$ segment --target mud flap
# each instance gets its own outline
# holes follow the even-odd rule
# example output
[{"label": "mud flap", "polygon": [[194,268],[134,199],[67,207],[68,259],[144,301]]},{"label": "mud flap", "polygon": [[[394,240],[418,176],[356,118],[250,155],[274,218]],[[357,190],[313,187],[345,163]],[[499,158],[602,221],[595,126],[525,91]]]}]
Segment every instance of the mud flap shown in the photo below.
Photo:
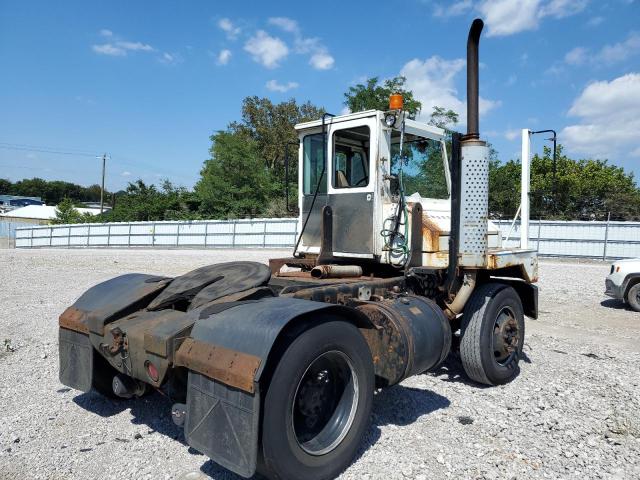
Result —
[{"label": "mud flap", "polygon": [[190,371],[188,378],[187,401],[187,413],[185,423],[185,437],[188,444],[224,467],[246,478],[252,477],[256,470],[260,403],[259,388],[256,383],[255,393],[251,394],[223,384],[200,374]]},{"label": "mud flap", "polygon": [[85,392],[90,392],[92,385],[93,363],[93,348],[88,335],[63,328],[59,328],[59,379],[61,383],[72,388]]}]

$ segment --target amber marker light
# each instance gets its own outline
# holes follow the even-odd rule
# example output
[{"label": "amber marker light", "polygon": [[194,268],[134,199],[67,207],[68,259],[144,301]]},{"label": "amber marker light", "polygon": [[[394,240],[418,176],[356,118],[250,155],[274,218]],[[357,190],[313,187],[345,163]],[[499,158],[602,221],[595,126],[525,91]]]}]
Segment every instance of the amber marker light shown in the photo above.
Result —
[{"label": "amber marker light", "polygon": [[402,95],[398,94],[391,94],[389,100],[389,106],[390,110],[402,110],[403,106],[403,99]]}]

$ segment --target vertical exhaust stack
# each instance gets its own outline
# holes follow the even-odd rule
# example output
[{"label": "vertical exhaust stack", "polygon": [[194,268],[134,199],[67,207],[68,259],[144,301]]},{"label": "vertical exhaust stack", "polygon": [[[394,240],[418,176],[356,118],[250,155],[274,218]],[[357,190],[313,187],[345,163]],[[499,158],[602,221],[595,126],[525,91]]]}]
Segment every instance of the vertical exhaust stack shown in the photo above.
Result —
[{"label": "vertical exhaust stack", "polygon": [[464,139],[479,139],[479,41],[484,24],[481,19],[475,19],[470,28],[467,43],[467,134]]},{"label": "vertical exhaust stack", "polygon": [[480,140],[479,125],[479,41],[484,24],[481,19],[475,19],[470,27],[467,44],[467,134],[463,136],[461,144],[460,203],[458,218],[451,219],[459,225],[458,254],[458,267],[481,268],[486,267],[488,245],[487,241],[488,219],[488,184],[489,180],[488,155],[488,148],[485,142]]}]

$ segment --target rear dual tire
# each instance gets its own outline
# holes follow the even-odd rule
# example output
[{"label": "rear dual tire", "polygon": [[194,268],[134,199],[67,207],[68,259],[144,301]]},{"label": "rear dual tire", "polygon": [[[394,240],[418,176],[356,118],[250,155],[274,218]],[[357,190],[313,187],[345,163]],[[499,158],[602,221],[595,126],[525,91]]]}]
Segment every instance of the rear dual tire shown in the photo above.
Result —
[{"label": "rear dual tire", "polygon": [[369,426],[374,387],[373,363],[368,345],[356,327],[343,321],[329,321],[307,330],[296,338],[287,348],[276,367],[265,397],[262,434],[263,472],[268,478],[287,480],[292,479],[321,480],[335,478],[351,463]]}]

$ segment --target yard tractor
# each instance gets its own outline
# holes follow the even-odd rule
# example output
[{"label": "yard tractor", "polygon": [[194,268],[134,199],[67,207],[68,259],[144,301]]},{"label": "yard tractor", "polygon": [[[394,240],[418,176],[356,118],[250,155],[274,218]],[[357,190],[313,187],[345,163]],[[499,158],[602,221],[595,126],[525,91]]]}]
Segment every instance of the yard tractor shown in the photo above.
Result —
[{"label": "yard tractor", "polygon": [[469,379],[480,384],[500,385],[518,376],[525,331],[524,316],[537,318],[537,253],[523,244],[518,248],[504,248],[499,230],[488,218],[488,148],[478,133],[478,45],[483,22],[477,18],[470,28],[467,45],[467,134],[458,135],[410,118],[397,94],[392,96],[389,111],[372,110],[336,116],[326,115],[316,121],[297,125],[299,233],[292,257],[272,259],[268,265],[242,261],[205,266],[175,278],[130,273],[91,287],[59,317],[60,382],[83,392],[93,390],[114,398],[134,398],[158,389],[172,400],[171,416],[184,430],[185,442],[224,467],[246,478],[258,472],[270,479],[333,479],[351,463],[369,426],[374,393],[414,375],[436,371],[449,355],[458,355]]}]

